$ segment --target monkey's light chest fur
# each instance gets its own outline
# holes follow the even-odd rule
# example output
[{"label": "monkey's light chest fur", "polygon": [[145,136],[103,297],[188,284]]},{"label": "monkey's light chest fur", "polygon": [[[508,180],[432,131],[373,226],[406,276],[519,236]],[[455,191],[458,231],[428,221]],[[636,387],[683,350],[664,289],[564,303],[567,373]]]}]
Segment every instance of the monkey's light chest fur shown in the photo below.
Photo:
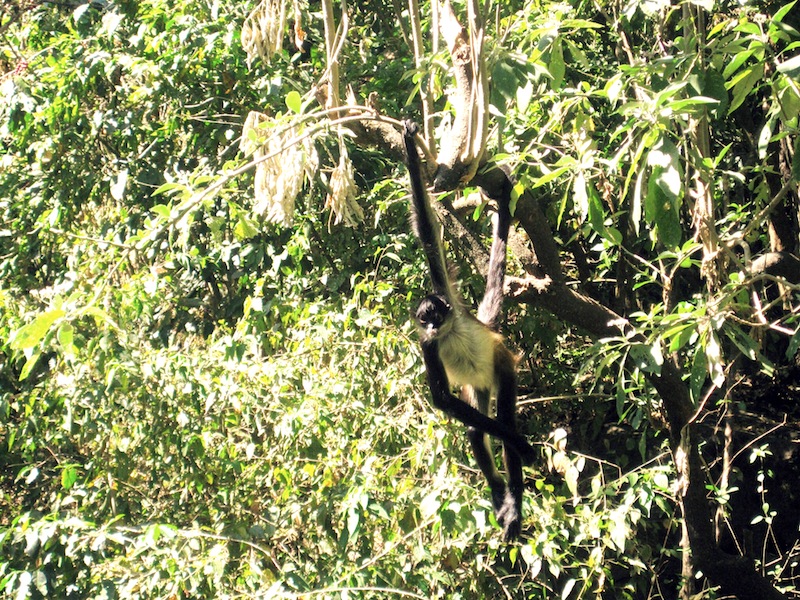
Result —
[{"label": "monkey's light chest fur", "polygon": [[500,335],[488,329],[476,319],[467,314],[454,315],[446,328],[438,334],[439,353],[449,381],[452,385],[459,386],[467,385],[480,390],[493,391],[495,379],[495,348],[503,341]]}]

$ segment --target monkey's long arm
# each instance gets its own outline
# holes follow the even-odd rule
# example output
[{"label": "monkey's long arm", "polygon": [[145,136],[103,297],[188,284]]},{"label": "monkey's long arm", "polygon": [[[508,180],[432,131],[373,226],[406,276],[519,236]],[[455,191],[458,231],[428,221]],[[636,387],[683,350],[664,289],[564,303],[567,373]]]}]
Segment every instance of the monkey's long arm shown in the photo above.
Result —
[{"label": "monkey's long arm", "polygon": [[416,234],[423,248],[428,264],[434,292],[444,295],[451,303],[454,297],[454,290],[450,289],[451,284],[441,242],[441,228],[427,198],[427,192],[423,183],[420,163],[415,140],[415,136],[419,128],[413,121],[406,121],[404,129],[404,139],[408,162],[408,168],[411,184],[413,208],[413,226]]},{"label": "monkey's long arm", "polygon": [[480,430],[510,446],[527,466],[532,464],[536,458],[536,451],[515,429],[482,413],[468,403],[453,395],[449,387],[449,383],[434,340],[423,342],[422,347],[423,356],[426,367],[426,372],[434,406],[451,417],[470,427]]}]

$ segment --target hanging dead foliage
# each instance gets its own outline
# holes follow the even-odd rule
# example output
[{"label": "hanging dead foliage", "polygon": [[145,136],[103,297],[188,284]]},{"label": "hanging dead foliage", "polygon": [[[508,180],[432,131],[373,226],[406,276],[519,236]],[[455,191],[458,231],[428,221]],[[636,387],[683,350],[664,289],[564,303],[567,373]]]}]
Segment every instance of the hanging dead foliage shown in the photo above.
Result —
[{"label": "hanging dead foliage", "polygon": [[268,63],[272,55],[281,51],[286,21],[286,0],[261,0],[246,18],[242,27],[241,38],[241,43],[251,62],[257,57]]},{"label": "hanging dead foliage", "polygon": [[339,163],[331,173],[330,184],[330,192],[327,197],[325,207],[331,210],[331,218],[334,224],[342,223],[346,226],[354,226],[361,222],[364,216],[363,211],[356,199],[357,186],[355,182],[353,166],[343,142],[340,141],[340,156]]},{"label": "hanging dead foliage", "polygon": [[292,223],[296,199],[306,178],[311,179],[318,169],[319,159],[313,141],[309,137],[298,141],[299,133],[298,126],[276,131],[269,131],[276,125],[265,115],[252,110],[245,121],[240,147],[241,151],[246,154],[252,154],[252,158],[257,161],[254,185],[254,213],[268,221],[288,225]]}]

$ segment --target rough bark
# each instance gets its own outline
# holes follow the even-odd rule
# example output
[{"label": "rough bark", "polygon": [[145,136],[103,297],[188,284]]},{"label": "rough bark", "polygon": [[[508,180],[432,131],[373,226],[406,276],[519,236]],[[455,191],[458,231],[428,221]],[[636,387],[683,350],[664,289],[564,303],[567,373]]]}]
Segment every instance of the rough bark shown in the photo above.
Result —
[{"label": "rough bark", "polygon": [[483,31],[479,11],[470,3],[471,18],[469,35],[458,21],[449,0],[445,0],[441,8],[440,29],[450,54],[455,85],[450,101],[456,108],[455,116],[449,132],[444,137],[434,180],[434,189],[438,191],[452,190],[471,179],[476,173],[487,135],[488,99],[488,84],[481,50]]},{"label": "rough bark", "polygon": [[770,252],[762,255],[752,262],[750,269],[750,275],[756,275],[764,273],[772,276],[785,278],[789,283],[796,284],[800,283],[800,258],[787,252]]}]

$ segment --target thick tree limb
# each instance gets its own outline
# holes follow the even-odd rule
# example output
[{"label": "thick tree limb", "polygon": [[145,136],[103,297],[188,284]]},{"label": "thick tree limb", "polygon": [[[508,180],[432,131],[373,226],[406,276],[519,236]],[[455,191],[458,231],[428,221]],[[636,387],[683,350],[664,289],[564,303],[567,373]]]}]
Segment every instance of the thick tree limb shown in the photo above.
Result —
[{"label": "thick tree limb", "polygon": [[379,148],[390,158],[398,163],[406,163],[406,158],[403,137],[396,125],[384,121],[366,120],[349,122],[347,127],[354,135],[356,142],[362,145]]},{"label": "thick tree limb", "polygon": [[774,276],[785,278],[789,283],[796,284],[800,283],[800,258],[797,257],[787,252],[770,252],[760,256],[753,261],[749,271],[751,275],[757,275],[763,273]]},{"label": "thick tree limb", "polygon": [[439,155],[439,162],[434,181],[434,189],[438,191],[451,190],[468,181],[475,175],[484,149],[488,131],[488,81],[485,71],[482,49],[484,34],[479,9],[471,2],[469,8],[470,13],[469,36],[458,21],[449,0],[445,0],[440,10],[440,30],[450,53],[456,87],[450,99],[455,108],[455,117],[451,127],[444,139]]}]

